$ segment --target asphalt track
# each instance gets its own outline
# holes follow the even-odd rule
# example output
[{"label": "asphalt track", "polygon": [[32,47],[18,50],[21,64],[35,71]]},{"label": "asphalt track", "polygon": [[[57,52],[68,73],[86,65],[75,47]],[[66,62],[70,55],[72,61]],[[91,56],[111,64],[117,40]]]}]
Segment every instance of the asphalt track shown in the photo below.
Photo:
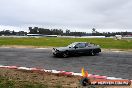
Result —
[{"label": "asphalt track", "polygon": [[105,75],[111,77],[111,76],[114,77],[128,79],[132,79],[132,52],[127,52],[109,51],[102,51],[99,55],[95,56],[81,56],[77,57],[77,56],[66,58],[57,58],[53,57],[52,52],[51,54],[51,49],[42,49],[18,48],[0,48],[0,65],[11,65],[20,66],[31,67],[35,67],[49,69],[61,70],[77,72],[81,73],[81,68],[83,67],[91,74],[101,75]]}]

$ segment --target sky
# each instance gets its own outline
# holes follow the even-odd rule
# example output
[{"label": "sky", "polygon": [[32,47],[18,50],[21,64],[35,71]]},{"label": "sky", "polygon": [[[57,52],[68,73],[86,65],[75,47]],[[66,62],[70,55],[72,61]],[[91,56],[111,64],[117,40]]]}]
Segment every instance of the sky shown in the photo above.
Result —
[{"label": "sky", "polygon": [[94,28],[98,31],[101,32],[109,32],[124,31],[128,31],[132,32],[132,9],[131,11],[132,5],[132,0],[0,0],[0,30],[6,29],[15,30],[20,31],[18,30],[28,31],[28,27],[30,26],[32,27],[36,26],[46,28],[54,28],[69,29],[72,31],[76,31],[91,32],[91,29]]}]

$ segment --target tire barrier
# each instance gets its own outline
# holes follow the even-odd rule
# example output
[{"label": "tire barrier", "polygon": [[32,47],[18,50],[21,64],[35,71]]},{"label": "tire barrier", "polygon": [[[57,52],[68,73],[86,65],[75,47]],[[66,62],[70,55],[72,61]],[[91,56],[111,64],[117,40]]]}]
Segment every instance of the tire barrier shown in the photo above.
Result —
[{"label": "tire barrier", "polygon": [[[69,76],[82,76],[82,73],[77,73],[71,72],[61,71],[53,70],[49,70],[37,68],[29,68],[25,67],[13,66],[8,66],[0,65],[0,68],[4,68],[13,69],[24,70],[35,71],[48,72],[55,74],[59,74]],[[111,77],[103,76],[91,74],[88,74],[88,78],[102,79],[115,80],[119,80],[117,79],[121,80],[125,80],[121,78]],[[82,80],[82,84],[83,82],[84,81],[84,82],[87,81],[86,78],[85,80]],[[132,80],[130,80],[131,81],[132,83]],[[127,80],[127,79],[126,78],[126,80]],[[84,83],[84,85],[85,85],[85,84]]]},{"label": "tire barrier", "polygon": [[87,86],[91,84],[90,80],[87,78],[83,78],[82,80],[81,78],[80,84],[83,86]]}]

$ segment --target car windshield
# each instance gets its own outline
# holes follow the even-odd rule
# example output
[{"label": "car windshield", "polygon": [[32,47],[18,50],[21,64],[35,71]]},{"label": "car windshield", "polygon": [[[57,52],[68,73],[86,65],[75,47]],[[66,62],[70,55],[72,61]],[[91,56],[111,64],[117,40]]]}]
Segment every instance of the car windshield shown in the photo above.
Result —
[{"label": "car windshield", "polygon": [[67,46],[68,47],[73,47],[78,43],[73,43]]}]

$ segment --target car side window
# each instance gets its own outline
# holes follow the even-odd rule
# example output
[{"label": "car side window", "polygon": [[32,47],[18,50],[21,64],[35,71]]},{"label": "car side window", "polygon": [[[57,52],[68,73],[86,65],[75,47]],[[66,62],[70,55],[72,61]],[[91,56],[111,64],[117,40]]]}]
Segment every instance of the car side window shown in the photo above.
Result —
[{"label": "car side window", "polygon": [[88,45],[86,46],[91,47],[91,44],[89,43],[86,44]]},{"label": "car side window", "polygon": [[78,43],[76,46],[76,47],[81,48],[85,48],[86,47],[85,43]]},{"label": "car side window", "polygon": [[85,43],[86,48],[88,45],[88,43]]}]

